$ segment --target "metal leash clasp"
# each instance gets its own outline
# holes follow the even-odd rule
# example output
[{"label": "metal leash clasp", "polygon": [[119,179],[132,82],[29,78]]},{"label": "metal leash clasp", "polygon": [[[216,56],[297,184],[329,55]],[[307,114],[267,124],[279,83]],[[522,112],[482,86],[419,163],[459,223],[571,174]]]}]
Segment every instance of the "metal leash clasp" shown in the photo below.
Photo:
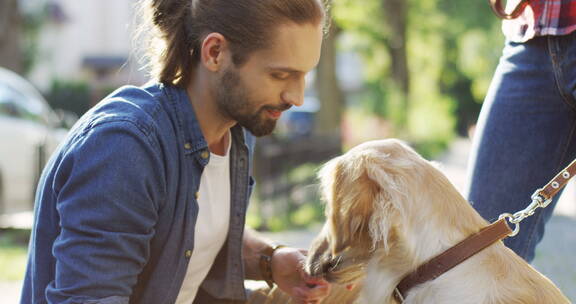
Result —
[{"label": "metal leash clasp", "polygon": [[552,200],[551,198],[547,199],[540,194],[543,189],[538,189],[533,193],[531,197],[532,201],[525,209],[517,212],[513,214],[508,213],[504,213],[499,216],[499,220],[505,218],[507,218],[510,223],[515,224],[514,230],[507,236],[512,237],[518,234],[520,229],[519,223],[526,218],[533,215],[538,208],[545,208],[550,204]]},{"label": "metal leash clasp", "polygon": [[393,292],[395,299],[400,303],[404,303],[405,299],[402,294],[398,288],[395,288]]}]

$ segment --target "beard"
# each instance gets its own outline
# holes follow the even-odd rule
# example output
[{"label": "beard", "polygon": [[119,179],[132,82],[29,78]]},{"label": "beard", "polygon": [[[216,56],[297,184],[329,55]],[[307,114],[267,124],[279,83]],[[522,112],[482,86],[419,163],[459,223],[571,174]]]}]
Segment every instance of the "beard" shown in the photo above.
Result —
[{"label": "beard", "polygon": [[283,102],[281,106],[264,105],[260,107],[256,106],[257,102],[250,100],[248,92],[245,86],[241,83],[241,79],[237,71],[234,71],[232,67],[225,71],[220,80],[220,83],[216,91],[216,102],[219,112],[226,117],[238,122],[238,124],[250,131],[255,136],[259,137],[271,134],[275,128],[277,120],[268,117],[266,111],[272,110],[275,111],[283,111],[289,109],[291,105]]}]

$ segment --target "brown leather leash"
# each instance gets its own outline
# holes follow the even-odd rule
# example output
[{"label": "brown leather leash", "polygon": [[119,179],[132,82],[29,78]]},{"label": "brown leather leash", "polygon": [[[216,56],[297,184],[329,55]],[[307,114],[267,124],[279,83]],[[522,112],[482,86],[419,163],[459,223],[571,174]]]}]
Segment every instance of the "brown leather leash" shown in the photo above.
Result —
[{"label": "brown leather leash", "polygon": [[[513,214],[507,213],[500,215],[499,220],[486,227],[418,267],[417,269],[403,278],[394,290],[393,296],[399,303],[403,303],[408,291],[415,286],[428,281],[435,279],[479,252],[491,245],[507,237],[514,237],[519,231],[519,223],[524,219],[532,215],[539,208],[545,208],[551,203],[552,199],[568,182],[576,173],[576,159],[570,163],[570,164],[543,187],[535,191],[531,196],[532,202],[525,209]],[[508,224],[507,220],[516,226],[513,231]]]},{"label": "brown leather leash", "polygon": [[521,0],[516,6],[510,13],[506,13],[505,9],[502,5],[502,4],[501,0],[489,0],[490,5],[495,15],[502,19],[508,19],[506,20],[514,19],[520,16],[528,4],[530,0]]}]

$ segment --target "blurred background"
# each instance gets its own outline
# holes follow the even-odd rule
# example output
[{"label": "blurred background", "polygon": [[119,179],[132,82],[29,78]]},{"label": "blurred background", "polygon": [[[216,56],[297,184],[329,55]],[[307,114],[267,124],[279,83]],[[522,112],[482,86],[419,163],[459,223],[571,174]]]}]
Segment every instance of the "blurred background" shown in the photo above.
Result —
[{"label": "blurred background", "polygon": [[[461,189],[464,184],[467,158],[475,123],[504,42],[499,20],[492,14],[487,1],[429,0],[332,0],[330,10],[332,23],[324,43],[321,61],[317,69],[309,75],[304,106],[292,109],[284,115],[275,134],[258,140],[254,172],[257,183],[248,218],[248,224],[273,239],[296,246],[307,247],[323,220],[323,206],[318,196],[315,175],[319,166],[327,160],[364,141],[398,136],[408,142],[427,158],[438,160],[453,183]],[[135,33],[137,21],[136,0],[1,0],[0,5],[0,228],[0,303],[17,303],[24,271],[36,182],[47,159],[77,118],[113,90],[125,84],[141,85],[148,80],[143,69]],[[552,279],[572,300],[576,302],[576,262],[573,257],[576,246],[576,218],[575,187],[571,184],[565,192],[538,251],[534,266]]]}]

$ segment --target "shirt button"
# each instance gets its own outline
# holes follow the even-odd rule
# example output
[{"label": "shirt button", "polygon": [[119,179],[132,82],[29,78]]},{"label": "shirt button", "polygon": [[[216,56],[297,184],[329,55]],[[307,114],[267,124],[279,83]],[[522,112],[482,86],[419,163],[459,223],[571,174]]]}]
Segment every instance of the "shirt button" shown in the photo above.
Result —
[{"label": "shirt button", "polygon": [[185,255],[185,256],[187,259],[191,258],[192,254],[192,251],[190,250],[186,250]]},{"label": "shirt button", "polygon": [[187,150],[188,150],[192,149],[192,145],[188,142],[184,144],[184,148]]},{"label": "shirt button", "polygon": [[201,158],[206,159],[209,157],[209,152],[205,150],[205,152],[204,150],[201,154]]},{"label": "shirt button", "polygon": [[195,192],[195,199],[198,199],[199,197],[199,192]]}]

